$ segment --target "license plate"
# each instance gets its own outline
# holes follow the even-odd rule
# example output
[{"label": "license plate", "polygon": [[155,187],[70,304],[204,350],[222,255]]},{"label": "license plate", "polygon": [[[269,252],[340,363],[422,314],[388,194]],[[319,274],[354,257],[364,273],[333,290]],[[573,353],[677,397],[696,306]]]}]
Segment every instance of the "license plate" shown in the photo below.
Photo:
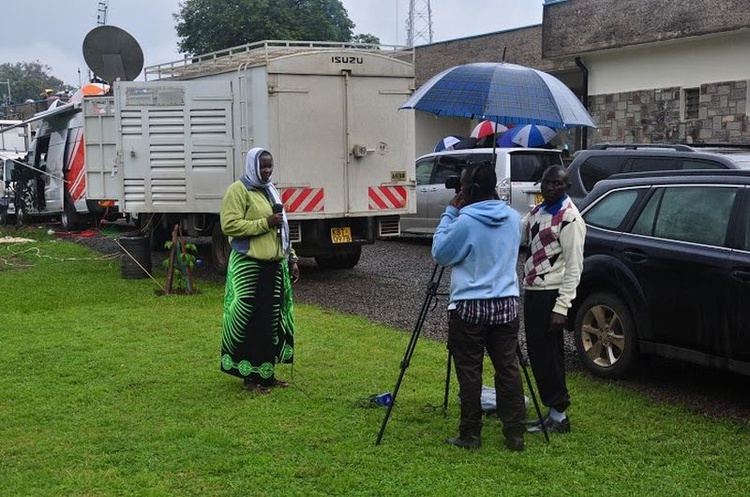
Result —
[{"label": "license plate", "polygon": [[536,193],[535,195],[534,193],[535,200],[535,204],[539,204],[544,201],[543,195],[540,193]]},{"label": "license plate", "polygon": [[341,227],[339,228],[331,228],[331,240],[333,244],[342,243],[352,243],[351,228],[349,227]]}]

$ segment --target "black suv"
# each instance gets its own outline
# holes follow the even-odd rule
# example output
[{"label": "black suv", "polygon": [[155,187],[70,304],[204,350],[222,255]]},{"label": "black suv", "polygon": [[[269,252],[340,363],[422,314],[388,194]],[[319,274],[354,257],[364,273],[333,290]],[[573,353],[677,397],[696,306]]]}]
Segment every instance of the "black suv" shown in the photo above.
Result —
[{"label": "black suv", "polygon": [[653,354],[750,375],[750,170],[707,171],[660,172],[618,175],[598,183],[582,203],[580,209],[587,226],[583,275],[569,318],[574,328],[574,339],[582,362],[595,375],[618,378],[633,369],[639,354]]},{"label": "black suv", "polygon": [[742,166],[725,154],[713,153],[721,149],[711,149],[712,152],[704,152],[686,145],[658,144],[597,144],[588,149],[577,152],[568,169],[572,184],[569,194],[574,203],[579,204],[597,182],[618,173],[671,170],[716,169],[736,169]]}]

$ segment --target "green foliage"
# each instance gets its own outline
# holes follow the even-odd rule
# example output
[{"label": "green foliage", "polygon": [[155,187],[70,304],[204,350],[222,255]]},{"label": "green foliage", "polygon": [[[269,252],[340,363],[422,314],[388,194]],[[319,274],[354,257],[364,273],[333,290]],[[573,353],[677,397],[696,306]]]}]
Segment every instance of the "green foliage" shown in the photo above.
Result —
[{"label": "green foliage", "polygon": [[[198,251],[196,245],[191,243],[184,243],[184,253],[182,249],[183,243],[178,243],[174,255],[175,259],[172,270],[172,288],[183,289],[189,293],[194,293],[195,289],[193,284],[188,288],[186,276],[184,270],[192,271],[196,264],[196,255]],[[168,272],[170,263],[170,256],[162,262],[163,268]],[[164,244],[165,249],[170,253],[174,243],[170,240]]]},{"label": "green foliage", "polygon": [[[267,495],[271,496],[380,495],[399,496],[548,495],[745,495],[750,487],[750,431],[746,422],[713,421],[679,406],[657,403],[613,382],[597,380],[583,373],[570,374],[572,433],[554,436],[548,446],[541,435],[528,436],[525,453],[511,453],[503,448],[500,423],[486,418],[482,448],[472,453],[448,446],[442,440],[456,433],[459,415],[453,379],[447,415],[432,407],[443,404],[446,344],[421,339],[406,373],[381,445],[374,445],[385,411],[356,407],[358,399],[393,389],[410,334],[353,317],[298,303],[295,365],[280,366],[279,376],[292,382],[292,387],[263,396],[242,391],[240,380],[219,372],[223,285],[203,282],[204,292],[190,299],[154,295],[154,281],[120,279],[118,264],[80,246],[45,235],[46,230],[15,232],[0,233],[36,238],[36,244],[0,244],[0,267],[10,254],[26,264],[0,274],[0,294],[4,295],[0,358],[0,495]],[[487,362],[485,384],[492,382]]]},{"label": "green foliage", "polygon": [[264,40],[341,41],[360,41],[354,38],[366,37],[368,43],[378,39],[372,35],[359,35],[353,37],[352,30],[354,26],[340,0],[238,0],[231,2],[211,0],[186,0],[181,6],[181,10],[174,15],[177,33],[180,38],[179,46],[180,52],[192,55],[203,54],[231,47]]},{"label": "green foliage", "polygon": [[358,34],[353,37],[351,41],[357,43],[367,44],[380,45],[381,43],[378,37],[371,34]]},{"label": "green foliage", "polygon": [[[31,62],[5,63],[0,64],[0,81],[10,81],[10,91],[13,103],[21,103],[28,99],[37,100],[41,98],[40,95],[45,89],[52,89],[56,91],[71,89],[71,87],[67,85],[61,80],[53,76],[49,75],[50,67],[37,61]],[[8,92],[7,85],[0,84],[0,102],[4,103]]]}]

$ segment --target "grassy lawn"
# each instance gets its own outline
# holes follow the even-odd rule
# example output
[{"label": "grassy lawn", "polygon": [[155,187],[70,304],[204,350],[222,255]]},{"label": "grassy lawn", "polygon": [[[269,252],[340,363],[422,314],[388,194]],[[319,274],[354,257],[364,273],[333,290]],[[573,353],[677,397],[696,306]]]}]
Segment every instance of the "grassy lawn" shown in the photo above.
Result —
[{"label": "grassy lawn", "polygon": [[297,305],[296,363],[282,367],[279,376],[293,381],[293,387],[262,397],[242,391],[240,381],[218,371],[223,285],[197,281],[199,294],[191,296],[158,296],[153,280],[121,280],[118,261],[37,231],[0,230],[0,235],[33,236],[37,243],[0,245],[0,291],[4,301],[0,327],[0,495],[211,495],[457,495],[744,495],[750,487],[750,432],[747,424],[711,421],[681,409],[652,402],[616,385],[581,374],[570,375],[572,433],[554,436],[548,446],[540,435],[529,435],[524,453],[511,453],[502,446],[499,422],[486,420],[481,450],[470,452],[448,446],[442,440],[455,434],[459,420],[454,379],[447,417],[439,410],[443,395],[446,353],[444,344],[420,339],[380,446],[374,444],[385,410],[359,407],[358,399],[393,389],[410,334],[308,305]]}]

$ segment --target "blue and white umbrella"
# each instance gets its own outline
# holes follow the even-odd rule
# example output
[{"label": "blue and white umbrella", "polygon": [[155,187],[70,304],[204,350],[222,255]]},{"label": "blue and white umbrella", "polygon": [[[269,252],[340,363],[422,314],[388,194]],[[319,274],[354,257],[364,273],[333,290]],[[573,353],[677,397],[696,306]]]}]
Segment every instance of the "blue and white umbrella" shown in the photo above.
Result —
[{"label": "blue and white umbrella", "polygon": [[459,143],[463,138],[459,136],[453,135],[449,135],[440,140],[434,147],[434,152],[439,152],[445,150],[453,150],[455,145]]},{"label": "blue and white umbrella", "polygon": [[435,115],[486,119],[507,124],[535,124],[558,128],[580,126],[597,127],[578,98],[564,83],[547,73],[523,66],[502,62],[498,63],[475,63],[456,66],[439,73],[420,87],[400,108],[424,111]]},{"label": "blue and white umbrella", "polygon": [[540,147],[546,144],[556,137],[557,131],[547,126],[530,124],[515,127],[503,134],[498,141],[498,146],[505,147],[521,146],[522,147]]}]

